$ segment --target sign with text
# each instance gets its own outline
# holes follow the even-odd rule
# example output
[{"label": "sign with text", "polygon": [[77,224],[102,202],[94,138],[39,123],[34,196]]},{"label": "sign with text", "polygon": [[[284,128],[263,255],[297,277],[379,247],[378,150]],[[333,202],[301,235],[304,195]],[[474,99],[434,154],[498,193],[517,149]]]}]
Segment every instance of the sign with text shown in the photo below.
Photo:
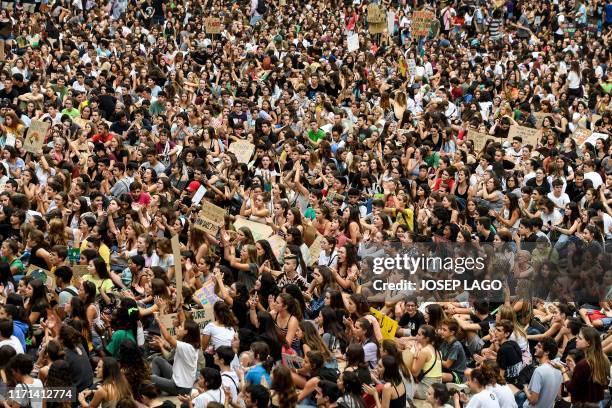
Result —
[{"label": "sign with text", "polygon": [[225,220],[225,216],[226,210],[206,201],[202,201],[202,208],[194,225],[194,227],[214,236],[218,233],[219,228],[223,227]]},{"label": "sign with text", "polygon": [[208,279],[203,285],[203,286],[194,293],[193,298],[197,301],[203,306],[205,307],[208,305],[213,306],[217,301],[222,300],[215,294],[215,283],[216,285],[215,279]]},{"label": "sign with text", "polygon": [[48,289],[52,292],[54,292],[56,287],[55,278],[53,274],[49,271],[43,268],[38,267],[34,265],[29,265],[26,271],[26,275],[30,275],[33,279],[37,279],[47,286]]},{"label": "sign with text", "polygon": [[220,34],[222,30],[222,26],[221,19],[217,17],[210,17],[206,19],[205,20],[205,32],[208,34]]},{"label": "sign with text", "polygon": [[267,239],[273,233],[273,229],[268,225],[248,220],[245,217],[237,216],[234,223],[236,230],[241,227],[245,227],[249,229],[253,236],[255,241],[262,239]]},{"label": "sign with text", "polygon": [[379,311],[373,308],[370,308],[370,311],[374,317],[378,320],[380,327],[383,339],[394,339],[398,326],[398,322],[388,316],[383,314]]},{"label": "sign with text", "polygon": [[578,145],[579,146],[581,146],[586,143],[586,142],[590,137],[592,135],[592,131],[583,127],[579,127],[577,128],[576,128],[573,134],[574,139]]},{"label": "sign with text", "polygon": [[[214,319],[214,316],[212,306],[207,306],[203,309],[195,309],[190,312],[192,320],[198,324],[201,331],[205,328],[208,323]],[[176,313],[161,315],[160,319],[172,337],[176,337],[177,333],[178,321],[178,314]]]},{"label": "sign with text", "polygon": [[493,139],[493,136],[485,133],[478,132],[473,130],[469,130],[468,137],[468,139],[472,141],[473,142],[474,150],[475,152],[479,152],[485,147],[486,143],[486,142],[489,138]]},{"label": "sign with text", "polygon": [[315,265],[317,264],[319,260],[319,256],[321,252],[321,242],[324,236],[318,233],[317,233],[316,237],[312,243],[309,247],[310,263],[311,265]]},{"label": "sign with text", "polygon": [[228,150],[233,153],[236,157],[238,162],[243,163],[248,163],[255,149],[255,145],[247,141],[241,140],[232,142]]},{"label": "sign with text", "polygon": [[518,125],[512,125],[509,131],[508,138],[510,141],[514,137],[518,136],[522,138],[523,145],[529,144],[535,147],[539,144],[540,139],[541,135],[541,130],[522,126]]},{"label": "sign with text", "polygon": [[32,120],[27,132],[23,146],[26,151],[38,154],[42,152],[42,147],[48,130],[50,126],[50,123],[36,120]]},{"label": "sign with text", "polygon": [[347,35],[347,46],[348,52],[353,52],[359,50],[359,35],[356,33],[351,34]]},{"label": "sign with text", "polygon": [[536,121],[536,127],[537,129],[541,129],[544,118],[547,117],[552,116],[552,114],[551,113],[539,112],[534,112],[533,115],[535,117]]},{"label": "sign with text", "polygon": [[431,25],[435,18],[435,14],[431,11],[422,10],[420,11],[414,11],[412,14],[411,31],[411,35],[414,37],[428,36],[430,31]]}]

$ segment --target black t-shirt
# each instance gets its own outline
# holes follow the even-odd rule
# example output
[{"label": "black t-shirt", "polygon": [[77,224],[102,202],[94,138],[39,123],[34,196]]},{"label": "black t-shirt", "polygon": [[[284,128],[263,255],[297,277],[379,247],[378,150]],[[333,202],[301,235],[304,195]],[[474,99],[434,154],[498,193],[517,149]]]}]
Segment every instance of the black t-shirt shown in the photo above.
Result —
[{"label": "black t-shirt", "polygon": [[494,323],[495,321],[495,317],[491,315],[487,315],[484,319],[480,319],[477,315],[473,314],[470,314],[470,318],[473,323],[479,324],[481,328],[479,332],[479,336],[482,338],[483,337],[489,333],[490,326],[489,323]]},{"label": "black t-shirt", "polygon": [[568,341],[568,342],[564,350],[561,360],[564,362],[565,362],[568,355],[571,350],[576,349],[576,337],[575,337]]},{"label": "black t-shirt", "polygon": [[8,91],[5,89],[0,90],[0,100],[5,98],[10,100],[12,104],[13,100],[19,96],[19,92],[13,86],[10,91],[6,92]]},{"label": "black t-shirt", "polygon": [[418,330],[421,326],[425,324],[425,320],[423,314],[418,310],[415,315],[411,316],[407,313],[402,316],[399,321],[399,326],[405,329],[410,329],[410,336],[416,336]]},{"label": "black t-shirt", "polygon": [[523,366],[522,361],[522,352],[517,342],[510,340],[508,340],[501,345],[499,351],[498,351],[496,360],[500,368],[504,370],[504,374],[505,378],[509,383],[513,383],[513,380],[517,379]]},{"label": "black t-shirt", "polygon": [[576,186],[575,182],[571,182],[567,183],[566,192],[572,202],[578,202],[582,199],[585,194],[586,190],[584,186],[584,184],[580,187]]}]

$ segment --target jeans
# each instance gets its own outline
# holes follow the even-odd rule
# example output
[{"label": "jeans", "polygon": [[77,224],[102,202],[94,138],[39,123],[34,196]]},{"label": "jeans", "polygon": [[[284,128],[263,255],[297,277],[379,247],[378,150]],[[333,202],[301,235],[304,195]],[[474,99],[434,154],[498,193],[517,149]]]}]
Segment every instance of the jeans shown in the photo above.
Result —
[{"label": "jeans", "polygon": [[156,357],[152,362],[152,382],[162,391],[173,396],[185,394],[189,395],[191,392],[191,388],[185,388],[176,386],[176,385],[172,379],[172,366],[168,361],[161,357]]}]

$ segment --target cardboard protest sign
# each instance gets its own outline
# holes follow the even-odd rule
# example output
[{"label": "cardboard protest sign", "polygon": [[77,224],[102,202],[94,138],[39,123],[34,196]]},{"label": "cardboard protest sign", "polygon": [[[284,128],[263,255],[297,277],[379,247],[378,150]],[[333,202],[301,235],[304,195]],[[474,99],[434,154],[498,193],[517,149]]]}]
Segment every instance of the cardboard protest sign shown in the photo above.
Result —
[{"label": "cardboard protest sign", "polygon": [[535,147],[539,144],[540,139],[541,135],[541,130],[522,126],[516,125],[512,125],[509,131],[508,138],[510,141],[514,137],[518,136],[522,138],[523,145],[529,144]]},{"label": "cardboard protest sign", "polygon": [[286,241],[281,237],[278,235],[273,235],[267,239],[276,258],[279,259],[281,254],[281,252],[286,245]]},{"label": "cardboard protest sign", "polygon": [[581,127],[577,127],[573,133],[573,137],[577,144],[577,145],[582,146],[592,134],[593,133],[591,130]]},{"label": "cardboard protest sign", "polygon": [[239,163],[248,163],[255,149],[255,145],[249,142],[244,140],[236,141],[231,143],[228,150],[233,153],[236,157]]},{"label": "cardboard protest sign", "polygon": [[32,121],[26,135],[23,146],[26,151],[38,154],[38,153],[42,153],[42,147],[48,130],[50,126],[50,123],[37,120],[32,120]]},{"label": "cardboard protest sign", "polygon": [[479,152],[485,147],[486,143],[486,142],[489,138],[493,139],[493,136],[485,133],[478,132],[473,130],[469,130],[468,135],[468,139],[472,141],[473,142],[474,150],[475,152]]},{"label": "cardboard protest sign", "polygon": [[192,204],[199,204],[204,196],[207,190],[204,186],[205,185],[200,185],[198,189],[192,198]]},{"label": "cardboard protest sign", "polygon": [[88,265],[84,265],[76,264],[71,267],[73,274],[73,282],[76,283],[85,275],[88,274]]},{"label": "cardboard protest sign", "polygon": [[398,326],[398,322],[386,315],[384,315],[379,311],[373,308],[370,308],[370,311],[374,317],[378,320],[380,327],[383,339],[394,339]]},{"label": "cardboard protest sign", "polygon": [[435,14],[431,11],[422,10],[420,11],[414,11],[412,14],[411,31],[411,35],[414,37],[428,36],[430,31],[431,25],[435,18]]},{"label": "cardboard protest sign", "polygon": [[201,304],[201,305],[206,307],[208,305],[214,306],[215,303],[221,299],[216,295],[215,290],[215,283],[216,283],[214,279],[208,279],[203,285],[203,286],[194,293],[193,298]]},{"label": "cardboard protest sign", "polygon": [[255,241],[262,239],[266,239],[272,235],[273,229],[268,225],[248,220],[245,217],[237,216],[234,223],[234,226],[237,230],[241,227],[245,227],[249,229],[253,235]]},{"label": "cardboard protest sign", "polygon": [[[203,309],[196,309],[191,311],[190,313],[192,320],[198,324],[201,331],[205,328],[208,323],[214,319],[214,316],[212,306],[208,306]],[[161,315],[160,319],[172,337],[177,337],[176,329],[178,326],[178,313],[171,313],[169,314]]]},{"label": "cardboard protest sign", "polygon": [[536,112],[532,114],[535,118],[536,120],[536,127],[537,129],[541,129],[542,128],[542,124],[545,117],[552,116],[552,114],[550,113],[540,112]]},{"label": "cardboard protest sign", "polygon": [[411,76],[415,76],[417,71],[416,72],[416,68],[417,68],[415,59],[408,59],[407,62],[407,69]]},{"label": "cardboard protest sign", "polygon": [[72,248],[68,248],[68,254],[67,256],[68,260],[74,264],[78,264],[80,260],[80,248],[78,247],[70,247]]},{"label": "cardboard protest sign", "polygon": [[608,139],[608,135],[607,134],[594,132],[583,142],[585,143],[589,143],[595,146],[596,140],[601,139],[605,140],[604,141]]},{"label": "cardboard protest sign", "polygon": [[171,243],[173,256],[174,260],[174,269],[176,284],[176,307],[179,308],[183,301],[182,293],[183,283],[182,267],[179,237],[178,235],[174,235],[171,239]]},{"label": "cardboard protest sign", "polygon": [[292,354],[282,353],[282,364],[290,368],[296,369],[301,369],[304,365],[304,359],[294,354]]},{"label": "cardboard protest sign", "polygon": [[225,223],[225,218],[226,210],[206,201],[203,201],[201,210],[194,224],[194,228],[199,229],[214,236]]},{"label": "cardboard protest sign", "polygon": [[310,264],[315,266],[318,262],[320,253],[321,253],[321,242],[324,236],[318,233],[315,239],[309,247],[310,260]]},{"label": "cardboard protest sign", "polygon": [[351,34],[347,35],[347,46],[348,52],[358,51],[359,47],[359,35],[356,33]]},{"label": "cardboard protest sign", "polygon": [[43,282],[51,292],[55,291],[56,286],[55,279],[54,275],[49,271],[43,268],[33,265],[29,265],[26,271],[26,275],[31,275],[33,279],[37,279]]},{"label": "cardboard protest sign", "polygon": [[222,23],[220,18],[216,17],[210,17],[205,19],[205,32],[208,34],[220,34],[222,30]]}]

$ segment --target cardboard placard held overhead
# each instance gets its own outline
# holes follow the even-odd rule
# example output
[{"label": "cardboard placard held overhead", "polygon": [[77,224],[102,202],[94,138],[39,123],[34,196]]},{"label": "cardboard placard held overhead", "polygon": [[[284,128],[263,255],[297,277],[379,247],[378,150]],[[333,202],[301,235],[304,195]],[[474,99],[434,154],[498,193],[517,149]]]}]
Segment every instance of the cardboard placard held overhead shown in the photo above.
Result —
[{"label": "cardboard placard held overhead", "polygon": [[310,262],[311,265],[315,265],[317,264],[319,260],[319,256],[321,252],[321,242],[324,236],[318,233],[315,239],[312,243],[309,248]]},{"label": "cardboard placard held overhead", "polygon": [[215,279],[208,279],[203,285],[203,286],[194,293],[193,298],[198,301],[201,305],[205,307],[208,305],[213,306],[220,298],[216,295],[215,290],[215,283],[216,283]]},{"label": "cardboard placard held overhead", "polygon": [[250,159],[253,154],[255,147],[255,145],[249,142],[244,140],[236,141],[231,143],[228,150],[233,153],[236,157],[239,163],[248,163]]},{"label": "cardboard placard held overhead", "polygon": [[423,10],[419,11],[414,11],[412,14],[411,31],[411,35],[414,37],[428,36],[429,34],[432,23],[435,18],[435,14],[430,11]]},{"label": "cardboard placard held overhead", "polygon": [[[209,322],[213,320],[214,314],[212,306],[208,305],[202,309],[196,309],[191,312],[191,316],[192,320],[198,324],[201,330],[203,330]],[[178,325],[178,317],[177,313],[169,313],[169,314],[160,315],[160,319],[172,337],[177,337],[176,328]]]},{"label": "cardboard placard held overhead", "polygon": [[518,125],[511,125],[508,136],[508,140],[512,140],[512,138],[516,136],[521,136],[523,145],[530,144],[535,148],[539,143],[542,132],[538,129],[531,128]]},{"label": "cardboard placard held overhead", "polygon": [[273,229],[268,225],[248,220],[245,217],[237,216],[234,223],[234,226],[236,230],[244,226],[250,230],[253,236],[255,241],[263,239],[267,239],[273,233]]},{"label": "cardboard placard held overhead", "polygon": [[40,121],[36,120],[32,120],[32,121],[26,135],[23,146],[26,151],[37,154],[42,152],[42,148],[48,130],[50,126],[49,122]]},{"label": "cardboard placard held overhead", "polygon": [[205,32],[208,34],[220,34],[222,30],[222,23],[220,18],[216,17],[210,17],[206,19],[205,20]]},{"label": "cardboard placard held overhead", "polygon": [[173,256],[174,260],[174,266],[176,285],[176,308],[179,308],[183,301],[182,294],[183,280],[181,258],[179,236],[175,234],[171,239],[171,243]]}]

